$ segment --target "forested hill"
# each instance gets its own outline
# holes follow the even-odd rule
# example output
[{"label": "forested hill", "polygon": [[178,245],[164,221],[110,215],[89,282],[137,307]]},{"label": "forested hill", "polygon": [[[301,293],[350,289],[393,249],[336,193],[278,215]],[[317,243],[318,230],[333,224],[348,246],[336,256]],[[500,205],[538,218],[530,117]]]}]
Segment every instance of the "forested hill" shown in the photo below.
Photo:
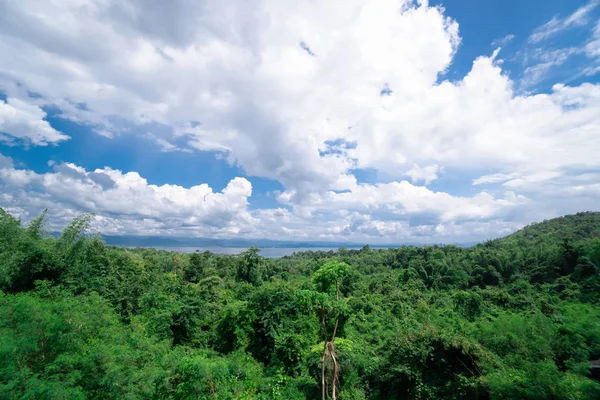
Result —
[{"label": "forested hill", "polygon": [[107,246],[100,236],[85,235],[91,216],[77,217],[57,238],[44,231],[44,213],[26,226],[0,209],[0,399],[393,399],[600,399],[600,385],[590,373],[591,362],[600,359],[600,213],[581,213],[531,225],[509,236],[470,247],[436,246],[328,251],[308,251],[277,259],[263,258],[255,247],[235,256],[206,253],[188,254],[147,249],[131,249]]},{"label": "forested hill", "polygon": [[538,223],[532,224],[512,234],[500,239],[495,240],[501,245],[510,245],[516,243],[527,246],[539,244],[547,241],[554,242],[560,242],[567,240],[575,243],[593,238],[600,238],[600,212],[580,212],[580,213],[560,217]]}]

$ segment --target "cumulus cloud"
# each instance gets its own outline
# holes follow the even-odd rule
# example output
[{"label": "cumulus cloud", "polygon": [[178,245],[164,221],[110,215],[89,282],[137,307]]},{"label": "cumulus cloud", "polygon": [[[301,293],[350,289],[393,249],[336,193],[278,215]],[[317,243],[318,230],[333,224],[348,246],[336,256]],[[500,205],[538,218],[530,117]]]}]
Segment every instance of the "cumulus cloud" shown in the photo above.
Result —
[{"label": "cumulus cloud", "polygon": [[[40,174],[30,170],[16,168],[8,157],[1,156],[0,161],[0,186],[4,195],[0,197],[0,205],[27,220],[36,215],[42,208],[49,207],[55,228],[59,229],[78,213],[94,211],[98,214],[94,227],[104,233],[202,236],[206,235],[228,237],[242,233],[250,237],[309,239],[332,240],[359,239],[380,241],[406,240],[427,234],[444,237],[444,226],[452,226],[460,221],[487,224],[494,218],[528,202],[527,198],[508,191],[499,199],[483,191],[472,197],[457,197],[414,185],[406,181],[371,185],[365,184],[355,185],[351,191],[340,193],[330,191],[320,195],[313,195],[309,206],[294,206],[287,208],[248,210],[248,201],[253,189],[246,178],[235,178],[220,192],[214,192],[206,183],[188,188],[171,185],[151,185],[136,172],[124,172],[106,167],[90,171],[71,163],[54,164],[52,172]],[[285,191],[278,198],[284,205],[293,196]],[[455,229],[445,232],[454,239]]]},{"label": "cumulus cloud", "polygon": [[[590,121],[573,118],[575,113],[564,113],[563,95],[518,97],[493,56],[476,59],[471,72],[459,82],[437,81],[449,66],[460,41],[457,23],[443,15],[443,9],[397,0],[366,1],[351,2],[341,11],[329,3],[305,5],[291,11],[281,2],[256,2],[213,7],[208,3],[175,2],[171,11],[158,4],[94,2],[37,4],[44,12],[32,14],[33,5],[26,1],[8,8],[5,18],[12,17],[3,29],[10,38],[4,45],[6,53],[15,53],[11,45],[20,46],[22,58],[12,58],[4,72],[63,107],[63,114],[95,124],[112,116],[136,123],[154,122],[172,127],[174,135],[186,138],[191,148],[224,153],[229,161],[243,167],[248,174],[276,179],[296,193],[298,202],[313,192],[351,184],[347,171],[354,168],[376,168],[397,179],[416,162],[450,166],[461,164],[512,162],[529,157],[530,152],[558,145],[562,130],[548,141],[545,130],[555,131],[554,120],[568,118],[573,130]],[[356,147],[340,152],[327,152],[327,143],[341,139],[354,142]],[[93,42],[102,42],[92,55],[75,32]],[[164,150],[175,149],[166,138],[155,138]],[[160,28],[150,23],[157,14],[165,16]],[[393,91],[389,97],[379,95],[384,86]],[[67,106],[73,102],[86,104],[85,108]],[[309,46],[315,56],[308,55],[301,45]],[[39,64],[24,61],[44,57]],[[58,74],[62,80],[59,85],[52,74]],[[539,119],[531,128],[528,120]]]},{"label": "cumulus cloud", "polygon": [[30,104],[19,99],[9,97],[6,101],[0,100],[0,141],[10,144],[15,142],[43,146],[50,144],[55,144],[68,139],[68,136],[52,128],[48,122],[44,120],[46,113],[39,106]]},{"label": "cumulus cloud", "polygon": [[[588,199],[596,192],[581,177],[600,169],[600,85],[555,86],[547,93],[525,94],[515,90],[515,82],[503,71],[499,51],[476,58],[467,75],[452,82],[444,78],[461,43],[458,22],[446,16],[444,9],[419,0],[349,0],[341,7],[335,2],[292,3],[273,0],[232,1],[222,5],[209,1],[178,0],[167,3],[132,0],[118,2],[103,0],[52,2],[27,0],[0,4],[0,87],[10,98],[25,98],[28,92],[39,94],[30,104],[57,106],[62,117],[90,125],[105,137],[126,133],[146,135],[165,151],[213,151],[244,170],[247,175],[275,179],[285,187],[276,199],[287,208],[247,211],[248,187],[239,180],[219,194],[202,185],[188,189],[170,185],[152,186],[134,172],[123,173],[109,168],[90,172],[72,164],[59,164],[50,175],[6,167],[2,176],[6,185],[25,191],[28,184],[40,194],[32,200],[42,203],[42,192],[61,204],[66,201],[52,186],[83,192],[70,209],[93,209],[104,213],[106,229],[117,229],[112,215],[131,215],[132,225],[150,232],[176,230],[176,221],[188,226],[212,226],[212,232],[270,236],[317,237],[441,235],[466,234],[466,226],[479,233],[479,227],[503,229],[531,221],[534,215],[523,210],[547,205],[547,216],[585,204],[573,199],[567,206],[541,196],[541,184],[557,182]],[[477,194],[458,196],[421,187],[444,177],[441,171],[474,176]],[[564,19],[556,18],[534,32],[529,41],[533,44],[587,20],[597,4],[595,0]],[[384,184],[359,184],[354,171],[369,168],[390,179]],[[203,211],[213,200],[194,203],[196,196],[216,200],[210,219]],[[160,135],[135,130],[148,124],[163,127]],[[528,72],[535,79],[544,72],[541,66]],[[274,223],[251,227],[253,218]],[[131,193],[148,198],[138,204]],[[586,53],[595,54],[592,41]],[[561,61],[551,56],[548,63]]]},{"label": "cumulus cloud", "polygon": [[9,158],[2,156],[0,160],[0,184],[7,195],[1,203],[5,207],[22,207],[29,213],[39,212],[40,204],[48,204],[52,212],[70,210],[65,216],[69,218],[82,212],[96,212],[101,216],[99,221],[116,221],[122,217],[125,222],[118,224],[121,228],[132,220],[139,220],[154,224],[154,231],[161,230],[165,232],[174,227],[178,227],[183,224],[197,227],[206,231],[211,226],[215,231],[234,229],[236,224],[250,219],[247,209],[248,199],[252,192],[252,187],[249,181],[244,178],[233,178],[221,192],[214,192],[206,183],[188,188],[175,185],[151,185],[136,172],[124,172],[107,167],[90,171],[71,163],[54,164],[52,172],[40,174],[30,170],[15,168]]},{"label": "cumulus cloud", "polygon": [[[385,214],[385,217],[392,219],[409,219],[404,217],[417,214],[428,213],[441,221],[450,221],[458,219],[485,219],[495,216],[502,208],[519,205],[527,202],[527,198],[509,191],[505,193],[505,199],[496,199],[488,193],[481,192],[472,197],[465,197],[453,196],[444,192],[434,192],[425,187],[414,185],[406,181],[375,185],[365,184],[356,185],[352,190],[340,193],[331,191],[319,196],[313,196],[309,208],[311,212],[343,210],[347,212],[360,212],[371,215]],[[285,192],[280,195],[280,200],[285,203],[290,196]]]},{"label": "cumulus cloud", "polygon": [[[351,1],[342,9],[331,3],[305,4],[291,10],[288,4],[275,1],[236,2],[217,6],[210,2],[180,1],[164,6],[159,3],[102,1],[53,3],[29,1],[6,5],[0,30],[6,39],[0,46],[0,54],[20,54],[1,67],[4,74],[60,107],[65,117],[106,127],[108,120],[114,126],[119,119],[139,123],[154,122],[172,127],[176,135],[187,137],[192,148],[226,153],[229,160],[241,166],[250,174],[277,179],[287,187],[296,187],[300,197],[312,190],[325,190],[339,182],[355,163],[347,157],[335,154],[319,155],[326,141],[343,137],[348,126],[360,123],[361,114],[369,114],[381,107],[380,91],[386,83],[396,92],[417,93],[435,83],[439,74],[446,70],[459,43],[458,24],[444,16],[441,9],[406,1]],[[190,121],[200,121],[201,125],[191,128]],[[304,50],[302,43],[311,49],[313,57]],[[98,43],[92,50],[88,43]]]}]

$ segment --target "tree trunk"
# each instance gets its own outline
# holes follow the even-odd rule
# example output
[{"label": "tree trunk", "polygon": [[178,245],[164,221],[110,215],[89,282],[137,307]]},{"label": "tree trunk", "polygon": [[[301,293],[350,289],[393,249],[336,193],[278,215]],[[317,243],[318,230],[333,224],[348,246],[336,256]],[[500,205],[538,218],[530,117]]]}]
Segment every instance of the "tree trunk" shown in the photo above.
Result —
[{"label": "tree trunk", "polygon": [[330,355],[332,359],[333,364],[332,383],[332,400],[336,400],[336,390],[338,382],[338,366],[335,351],[334,343],[330,341],[329,345],[330,349]]},{"label": "tree trunk", "polygon": [[[332,380],[332,400],[336,400],[336,389],[338,382],[338,368],[336,356],[335,351],[335,345],[334,343],[337,332],[339,321],[339,313],[336,319],[331,341],[325,345],[329,347],[329,353],[333,363]],[[339,286],[337,278],[335,282],[336,288],[336,301],[339,301]]]},{"label": "tree trunk", "polygon": [[338,379],[338,369],[337,362],[335,354],[335,346],[334,342],[337,331],[339,319],[337,318],[332,336],[331,341],[326,344],[329,348],[329,353],[333,363],[332,380],[332,400],[336,400],[336,387]]},{"label": "tree trunk", "polygon": [[321,373],[322,395],[322,400],[326,400],[326,395],[325,372],[325,358],[327,347],[327,333],[325,321],[325,313],[324,306],[322,306],[321,313],[321,322],[323,333],[324,343],[324,347],[323,352],[321,358]]},{"label": "tree trunk", "polygon": [[325,361],[325,352],[324,352],[321,357],[321,374],[322,394],[322,400],[326,400],[326,395],[325,376],[325,369],[324,365]]}]

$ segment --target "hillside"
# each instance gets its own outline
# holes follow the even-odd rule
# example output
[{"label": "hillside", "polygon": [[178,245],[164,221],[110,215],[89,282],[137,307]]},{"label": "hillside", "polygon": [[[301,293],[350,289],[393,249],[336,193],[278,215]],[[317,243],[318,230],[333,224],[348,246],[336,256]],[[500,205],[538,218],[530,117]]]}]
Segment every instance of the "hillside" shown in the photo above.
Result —
[{"label": "hillside", "polygon": [[305,399],[328,398],[347,399],[600,399],[600,385],[590,373],[591,361],[600,359],[600,262],[599,213],[581,213],[535,224],[506,237],[469,248],[453,246],[404,246],[400,248],[301,252],[287,258],[265,259],[255,247],[235,256],[206,253],[187,254],[149,249],[130,249],[107,246],[100,237],[84,234],[91,217],[84,215],[74,220],[57,238],[44,233],[44,214],[25,226],[0,209],[0,399],[42,398],[47,399]]},{"label": "hillside", "polygon": [[600,212],[581,212],[576,214],[564,216],[529,225],[522,229],[512,234],[497,240],[503,244],[517,242],[524,245],[538,244],[545,241],[560,242],[567,240],[574,242],[578,242],[592,238],[596,238],[600,237]]}]

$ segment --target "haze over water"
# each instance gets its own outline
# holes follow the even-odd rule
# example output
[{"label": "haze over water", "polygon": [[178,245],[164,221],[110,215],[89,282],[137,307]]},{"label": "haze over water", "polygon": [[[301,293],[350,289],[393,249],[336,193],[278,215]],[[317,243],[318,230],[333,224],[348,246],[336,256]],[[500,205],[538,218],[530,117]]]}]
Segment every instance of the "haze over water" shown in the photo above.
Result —
[{"label": "haze over water", "polygon": [[[244,247],[221,247],[217,246],[211,247],[181,247],[159,246],[154,246],[151,248],[155,248],[161,250],[189,253],[209,251],[216,254],[238,254],[248,249]],[[310,251],[324,251],[337,250],[340,248],[334,247],[274,247],[270,248],[261,248],[260,255],[264,257],[273,258],[284,257],[282,256],[290,255],[297,252]]]}]

